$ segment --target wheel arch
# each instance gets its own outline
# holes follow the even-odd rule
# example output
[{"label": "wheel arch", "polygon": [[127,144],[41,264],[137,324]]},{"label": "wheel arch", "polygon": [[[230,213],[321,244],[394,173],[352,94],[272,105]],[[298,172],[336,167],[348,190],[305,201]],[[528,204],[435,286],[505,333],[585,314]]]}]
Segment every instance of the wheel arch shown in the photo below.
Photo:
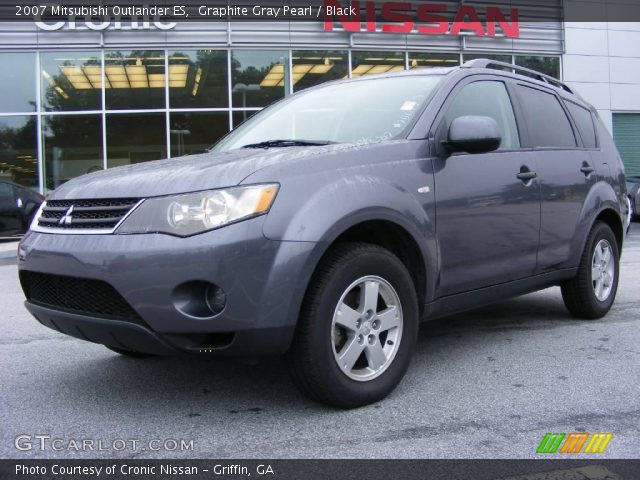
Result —
[{"label": "wheel arch", "polygon": [[382,247],[394,254],[403,264],[410,274],[415,287],[421,314],[425,299],[427,281],[426,262],[423,253],[414,237],[402,226],[392,221],[386,220],[370,220],[353,225],[342,233],[330,244],[325,253],[338,243],[353,242],[370,243]]},{"label": "wheel arch", "polygon": [[306,285],[305,294],[319,265],[335,245],[348,242],[356,242],[369,243],[386,249],[398,257],[410,274],[416,289],[419,305],[420,315],[424,309],[424,304],[428,301],[433,282],[429,280],[435,278],[435,240],[433,240],[434,246],[430,247],[428,239],[433,237],[426,236],[415,227],[398,220],[395,216],[378,212],[374,214],[370,212],[365,215],[353,215],[349,222],[338,222],[317,245],[310,261],[312,264]]},{"label": "wheel arch", "polygon": [[624,227],[619,215],[613,208],[607,207],[600,211],[592,224],[592,229],[596,222],[601,221],[608,225],[614,233],[619,252],[621,253],[624,239]]},{"label": "wheel arch", "polygon": [[612,185],[604,181],[598,181],[591,189],[584,202],[580,216],[572,242],[572,254],[566,266],[569,267],[574,267],[578,265],[589,235],[594,225],[598,221],[602,221],[609,225],[615,235],[619,251],[621,251],[624,238],[624,233],[623,220],[621,216],[621,206]]}]

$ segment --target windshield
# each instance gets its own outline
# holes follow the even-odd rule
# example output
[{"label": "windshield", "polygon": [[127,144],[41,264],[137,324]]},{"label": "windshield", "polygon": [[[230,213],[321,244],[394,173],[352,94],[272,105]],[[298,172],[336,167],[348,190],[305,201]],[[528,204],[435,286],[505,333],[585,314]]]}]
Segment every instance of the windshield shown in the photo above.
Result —
[{"label": "windshield", "polygon": [[287,98],[260,112],[224,138],[214,147],[213,151],[224,151],[242,148],[259,148],[338,143],[373,143],[401,138],[427,101],[442,77],[438,75],[412,76],[413,75],[369,79],[353,82],[337,83],[303,92]]}]

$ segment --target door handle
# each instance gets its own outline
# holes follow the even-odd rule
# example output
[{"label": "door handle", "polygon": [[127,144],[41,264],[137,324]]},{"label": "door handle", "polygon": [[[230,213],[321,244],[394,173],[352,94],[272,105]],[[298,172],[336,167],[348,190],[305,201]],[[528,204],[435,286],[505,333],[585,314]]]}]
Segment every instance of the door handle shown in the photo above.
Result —
[{"label": "door handle", "polygon": [[588,176],[596,170],[590,165],[585,162],[581,168],[580,169],[581,172],[587,176]]},{"label": "door handle", "polygon": [[536,178],[537,177],[537,173],[536,172],[526,171],[521,171],[520,173],[516,174],[516,177],[520,180],[526,183]]}]

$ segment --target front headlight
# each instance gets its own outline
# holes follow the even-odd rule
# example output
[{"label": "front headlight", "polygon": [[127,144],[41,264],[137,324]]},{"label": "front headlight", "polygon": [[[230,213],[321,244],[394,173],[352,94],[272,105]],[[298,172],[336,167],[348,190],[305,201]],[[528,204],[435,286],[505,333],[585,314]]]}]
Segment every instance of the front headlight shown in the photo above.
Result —
[{"label": "front headlight", "polygon": [[265,184],[236,187],[146,199],[115,231],[119,234],[148,233],[165,233],[184,237],[200,233],[268,212],[280,187],[276,184]]}]

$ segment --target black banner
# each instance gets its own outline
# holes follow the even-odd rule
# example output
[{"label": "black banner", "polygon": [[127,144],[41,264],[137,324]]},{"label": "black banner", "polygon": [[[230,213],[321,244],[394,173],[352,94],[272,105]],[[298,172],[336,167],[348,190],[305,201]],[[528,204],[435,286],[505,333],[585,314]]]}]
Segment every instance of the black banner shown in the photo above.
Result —
[{"label": "black banner", "polygon": [[255,21],[356,22],[386,21],[394,23],[410,22],[429,24],[447,19],[452,22],[470,23],[504,18],[509,21],[530,22],[549,22],[558,21],[581,22],[629,22],[640,21],[640,3],[626,0],[589,1],[555,0],[537,3],[536,0],[516,2],[506,0],[491,2],[476,0],[418,0],[403,2],[380,0],[290,0],[286,1],[266,0],[184,0],[180,1],[152,0],[148,2],[119,0],[69,0],[53,2],[49,1],[17,0],[0,4],[0,21],[23,21],[52,23],[56,21],[87,21],[98,26],[107,22],[130,20],[149,21],[167,24],[173,22]]},{"label": "black banner", "polygon": [[353,480],[388,480],[392,479],[411,480],[567,480],[634,480],[640,478],[640,460],[400,460],[176,460],[0,460],[0,479],[7,479],[130,479],[142,480],[182,478],[201,479],[218,478],[222,479],[257,478],[284,480],[346,479]]}]

